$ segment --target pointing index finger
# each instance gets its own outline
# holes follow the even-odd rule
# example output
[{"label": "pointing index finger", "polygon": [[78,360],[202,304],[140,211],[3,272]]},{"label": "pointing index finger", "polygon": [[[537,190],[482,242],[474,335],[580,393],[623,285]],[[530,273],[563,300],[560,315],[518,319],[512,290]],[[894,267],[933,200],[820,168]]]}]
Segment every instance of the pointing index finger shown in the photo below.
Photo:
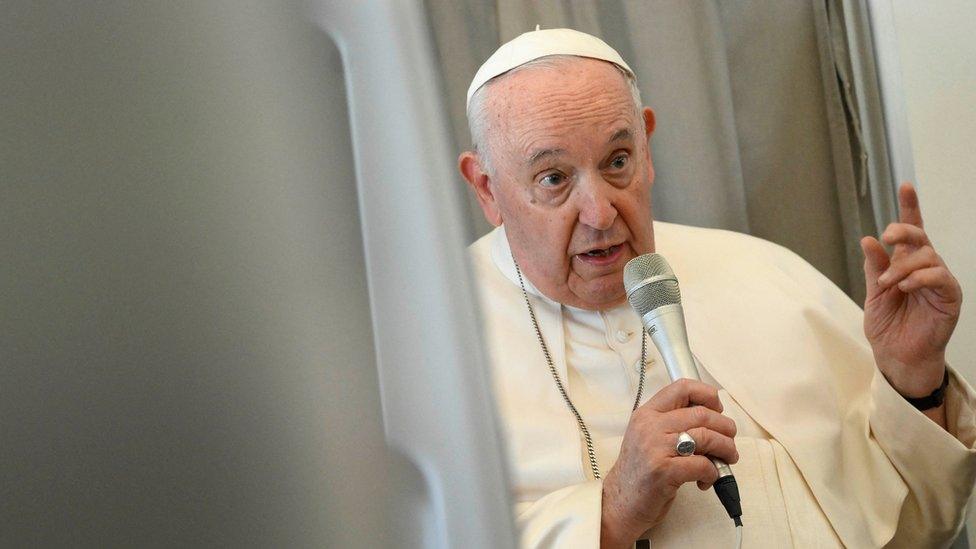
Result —
[{"label": "pointing index finger", "polygon": [[908,182],[903,182],[900,187],[898,192],[899,204],[899,218],[900,222],[914,225],[921,228],[923,227],[923,221],[918,198],[917,193],[912,184]]}]

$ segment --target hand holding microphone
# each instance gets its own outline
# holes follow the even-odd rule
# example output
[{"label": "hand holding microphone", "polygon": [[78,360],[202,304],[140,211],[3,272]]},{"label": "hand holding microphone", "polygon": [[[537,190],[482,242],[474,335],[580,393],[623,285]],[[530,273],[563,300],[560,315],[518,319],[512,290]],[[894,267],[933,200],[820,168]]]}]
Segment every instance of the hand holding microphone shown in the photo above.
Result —
[{"label": "hand holding microphone", "polygon": [[[662,256],[653,253],[642,255],[629,261],[624,270],[624,286],[631,305],[641,318],[642,324],[663,357],[670,378],[674,382],[682,379],[701,380],[688,342],[678,282],[670,266]],[[718,479],[714,485],[717,495],[736,525],[741,525],[741,509],[736,482],[728,465],[718,456],[712,456],[711,460],[718,473]],[[686,435],[684,442],[694,449],[697,441]],[[678,452],[684,453],[679,445]]]},{"label": "hand holding microphone", "polygon": [[[664,519],[680,485],[695,480],[701,490],[713,485],[720,500],[736,525],[742,525],[737,485],[728,464],[739,460],[734,441],[736,430],[734,422],[723,415],[717,389],[701,382],[688,344],[677,281],[667,262],[657,254],[645,254],[630,261],[624,269],[624,284],[631,304],[641,317],[643,325],[663,357],[672,382],[636,410],[625,433],[617,461],[604,480],[602,546],[625,546]],[[694,440],[693,444],[689,445],[686,436]],[[693,453],[687,454],[688,447],[692,445]]]}]

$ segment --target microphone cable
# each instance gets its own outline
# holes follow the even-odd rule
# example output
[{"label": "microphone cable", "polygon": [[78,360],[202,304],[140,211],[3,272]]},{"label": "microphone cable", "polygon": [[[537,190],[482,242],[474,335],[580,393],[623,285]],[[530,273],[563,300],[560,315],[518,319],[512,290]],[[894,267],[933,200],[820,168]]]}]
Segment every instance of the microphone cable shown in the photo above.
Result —
[{"label": "microphone cable", "polygon": [[742,528],[743,526],[741,517],[742,513],[739,493],[735,476],[729,475],[720,478],[716,481],[713,487],[721,503],[734,523],[736,532],[736,548],[741,549],[742,539]]}]

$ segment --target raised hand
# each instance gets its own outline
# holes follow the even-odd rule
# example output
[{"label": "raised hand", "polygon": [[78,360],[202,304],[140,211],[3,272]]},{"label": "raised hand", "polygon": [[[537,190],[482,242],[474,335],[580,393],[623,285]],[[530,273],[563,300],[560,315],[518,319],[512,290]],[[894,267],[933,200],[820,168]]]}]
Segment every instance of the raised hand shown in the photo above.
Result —
[{"label": "raised hand", "polygon": [[[618,459],[604,480],[601,534],[601,548],[632,547],[639,536],[664,519],[681,485],[694,480],[702,490],[708,489],[717,479],[719,473],[706,455],[714,456],[730,464],[739,461],[733,438],[736,432],[735,422],[721,414],[722,407],[716,389],[698,381],[683,379],[666,386],[635,411],[626,430]],[[695,455],[679,456],[676,451],[677,437],[683,431],[688,432],[696,442]]]},{"label": "raised hand", "polygon": [[873,350],[876,363],[891,385],[902,395],[915,398],[928,395],[940,386],[944,375],[946,346],[959,318],[962,295],[960,285],[934,249],[925,232],[917,195],[911,184],[905,182],[899,189],[900,220],[888,226],[882,235],[882,242],[894,248],[890,257],[880,242],[872,237],[864,237],[860,243],[865,256],[864,267],[867,291],[864,309],[864,330]]}]

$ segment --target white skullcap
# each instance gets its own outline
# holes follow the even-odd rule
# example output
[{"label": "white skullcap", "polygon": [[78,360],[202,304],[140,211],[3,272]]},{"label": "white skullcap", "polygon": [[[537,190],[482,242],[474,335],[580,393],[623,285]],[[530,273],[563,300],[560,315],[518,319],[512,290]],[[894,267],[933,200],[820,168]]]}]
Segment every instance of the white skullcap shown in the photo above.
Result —
[{"label": "white skullcap", "polygon": [[562,28],[539,30],[524,33],[499,47],[478,70],[469,87],[467,94],[468,105],[473,94],[488,81],[519,66],[539,58],[554,55],[570,55],[597,59],[610,62],[620,67],[633,77],[633,72],[616,50],[612,48],[599,38],[575,30]]}]

